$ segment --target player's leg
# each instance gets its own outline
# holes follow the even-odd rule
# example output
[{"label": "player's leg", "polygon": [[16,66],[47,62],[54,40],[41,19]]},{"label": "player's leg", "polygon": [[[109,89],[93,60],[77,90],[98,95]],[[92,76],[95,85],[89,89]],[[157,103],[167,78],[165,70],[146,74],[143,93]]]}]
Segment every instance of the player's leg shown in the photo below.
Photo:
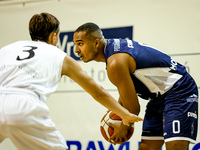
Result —
[{"label": "player's leg", "polygon": [[[1,133],[1,131],[0,132],[0,143],[2,143],[6,137],[2,135],[4,134]],[[3,129],[1,125],[0,124],[0,130],[1,130],[4,130]]]},{"label": "player's leg", "polygon": [[[164,138],[165,140],[166,150],[187,150],[189,145],[189,143],[195,143],[196,138],[197,134],[198,122],[198,106],[197,97],[195,94],[188,97],[181,99],[174,99],[168,103],[166,105],[164,111]],[[166,101],[170,101],[168,100],[166,99]]]},{"label": "player's leg", "polygon": [[163,108],[159,106],[162,105],[160,102],[152,100],[152,101],[149,102],[146,107],[146,112],[143,123],[142,135],[142,139],[139,148],[139,150],[160,150],[164,142],[163,133],[163,122],[162,109],[159,108]]},{"label": "player's leg", "polygon": [[24,150],[48,150],[52,149],[57,150],[66,150],[67,148],[65,139],[64,139],[60,133],[55,127],[39,126],[34,126],[28,125],[30,126],[7,126],[7,128],[6,129],[9,134],[9,138],[16,147],[17,149]]},{"label": "player's leg", "polygon": [[0,143],[2,143],[6,138],[5,134],[4,133],[4,125],[5,121],[3,109],[3,105],[5,96],[5,94],[0,94]]},{"label": "player's leg", "polygon": [[139,150],[160,150],[164,142],[164,140],[142,140],[139,147]]},{"label": "player's leg", "polygon": [[4,108],[7,108],[4,110],[4,114],[6,117],[6,121],[5,130],[6,134],[8,137],[16,147],[17,149],[24,150],[28,150],[26,149],[33,150],[47,150],[51,149],[58,150],[65,150],[68,148],[66,144],[66,142],[64,138],[56,128],[54,124],[49,116],[49,110],[47,106],[42,102],[36,98],[36,97],[25,94],[7,94],[7,98],[4,102]]},{"label": "player's leg", "polygon": [[166,150],[187,150],[189,145],[189,141],[177,140],[178,141],[173,141],[167,142],[165,143],[166,147]]}]

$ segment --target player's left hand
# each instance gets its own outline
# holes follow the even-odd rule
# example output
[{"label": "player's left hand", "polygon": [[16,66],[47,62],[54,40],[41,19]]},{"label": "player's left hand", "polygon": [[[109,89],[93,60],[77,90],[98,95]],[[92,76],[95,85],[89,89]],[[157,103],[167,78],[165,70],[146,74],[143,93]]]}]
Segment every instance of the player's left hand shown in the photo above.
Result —
[{"label": "player's left hand", "polygon": [[116,144],[120,144],[120,145],[128,141],[127,136],[126,137],[129,127],[125,125],[121,122],[116,122],[114,123],[108,122],[108,125],[114,128],[114,132],[113,135],[107,140],[115,145]]}]

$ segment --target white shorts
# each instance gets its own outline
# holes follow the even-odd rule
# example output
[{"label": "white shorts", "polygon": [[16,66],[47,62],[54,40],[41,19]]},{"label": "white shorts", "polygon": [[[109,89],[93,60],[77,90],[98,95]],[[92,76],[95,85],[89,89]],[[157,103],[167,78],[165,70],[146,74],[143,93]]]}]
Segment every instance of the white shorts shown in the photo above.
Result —
[{"label": "white shorts", "polygon": [[41,102],[38,97],[33,95],[27,94],[16,93],[12,94],[8,93],[0,94],[0,144],[5,138],[9,138],[16,147],[17,149],[24,150],[66,150],[67,148],[66,142],[64,138],[56,128],[54,124],[49,116],[49,110],[45,103]]}]

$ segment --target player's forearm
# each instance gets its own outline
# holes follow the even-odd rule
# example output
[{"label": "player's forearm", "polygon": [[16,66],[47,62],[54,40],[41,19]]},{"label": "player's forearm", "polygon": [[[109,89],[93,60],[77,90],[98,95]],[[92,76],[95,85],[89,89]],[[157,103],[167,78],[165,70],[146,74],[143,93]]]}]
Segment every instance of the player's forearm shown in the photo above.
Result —
[{"label": "player's forearm", "polygon": [[[76,82],[87,92],[97,101],[104,106],[115,113],[121,117],[124,115],[129,115],[128,111],[119,104],[104,88],[99,85],[90,77],[84,73],[83,72],[79,72],[79,74],[72,76],[72,79]],[[79,77],[76,77],[77,76]]]},{"label": "player's forearm", "polygon": [[124,115],[126,115],[130,112],[127,110],[118,103],[107,91],[104,90],[106,89],[101,88],[101,92],[102,91],[100,95],[97,95],[93,96],[93,98],[105,107],[112,111],[121,117]]},{"label": "player's forearm", "polygon": [[96,91],[95,94],[97,91],[97,94],[93,95],[94,100],[95,99],[101,104],[116,114],[121,117],[124,125],[128,125],[129,127],[130,123],[139,122],[137,121],[142,121],[143,119],[134,114],[132,114],[126,109],[119,104],[106,90],[99,86],[97,89],[100,88],[102,89]]},{"label": "player's forearm", "polygon": [[128,111],[134,114],[137,115],[140,113],[140,105],[137,103],[134,104],[130,106],[131,105],[122,105],[128,110],[130,110]]},{"label": "player's forearm", "polygon": [[[127,99],[126,100],[127,101],[124,100],[124,104],[122,99],[120,96],[118,102],[120,104],[129,111],[129,112],[134,114],[137,115],[140,113],[140,105],[138,101],[137,96],[135,101],[134,103],[132,100],[130,100],[125,98],[123,99]],[[133,103],[130,103],[131,102]]]}]

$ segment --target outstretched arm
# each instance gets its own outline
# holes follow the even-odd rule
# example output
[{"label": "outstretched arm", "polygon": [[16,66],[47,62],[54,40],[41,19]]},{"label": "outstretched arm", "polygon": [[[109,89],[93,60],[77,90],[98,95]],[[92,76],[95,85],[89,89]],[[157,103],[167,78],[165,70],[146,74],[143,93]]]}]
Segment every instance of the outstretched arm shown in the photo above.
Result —
[{"label": "outstretched arm", "polygon": [[78,63],[72,58],[68,56],[66,56],[63,63],[62,71],[62,75],[65,75],[69,77],[77,83],[87,92],[97,101],[101,104],[106,107],[110,110],[117,114],[122,118],[123,122],[125,125],[129,125],[131,123],[138,122],[136,121],[141,121],[143,120],[139,117],[133,114],[129,113],[129,111],[122,107],[106,90],[100,86],[89,76],[83,71]]}]

